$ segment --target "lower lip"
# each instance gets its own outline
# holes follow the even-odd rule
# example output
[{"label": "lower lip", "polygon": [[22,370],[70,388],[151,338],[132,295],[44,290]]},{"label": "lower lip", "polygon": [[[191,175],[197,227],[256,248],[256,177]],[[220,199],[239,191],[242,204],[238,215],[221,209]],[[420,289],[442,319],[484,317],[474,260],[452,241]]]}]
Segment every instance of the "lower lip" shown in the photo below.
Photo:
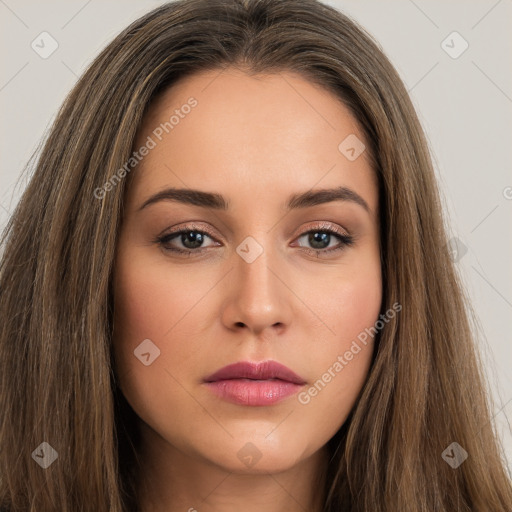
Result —
[{"label": "lower lip", "polygon": [[255,380],[243,379],[229,379],[205,383],[213,393],[230,402],[242,405],[257,406],[261,406],[270,405],[280,401],[298,392],[304,386],[286,381],[276,379],[262,380]]}]

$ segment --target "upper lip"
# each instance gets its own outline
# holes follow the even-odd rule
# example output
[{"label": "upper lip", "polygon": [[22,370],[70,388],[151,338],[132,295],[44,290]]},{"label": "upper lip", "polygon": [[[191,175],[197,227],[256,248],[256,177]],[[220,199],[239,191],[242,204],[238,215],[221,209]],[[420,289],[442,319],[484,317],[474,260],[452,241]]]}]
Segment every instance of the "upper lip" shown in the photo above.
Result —
[{"label": "upper lip", "polygon": [[212,382],[222,380],[242,378],[257,380],[278,379],[297,384],[305,384],[304,380],[289,368],[275,361],[249,362],[247,361],[234,363],[224,367],[209,376],[205,378],[205,382]]}]

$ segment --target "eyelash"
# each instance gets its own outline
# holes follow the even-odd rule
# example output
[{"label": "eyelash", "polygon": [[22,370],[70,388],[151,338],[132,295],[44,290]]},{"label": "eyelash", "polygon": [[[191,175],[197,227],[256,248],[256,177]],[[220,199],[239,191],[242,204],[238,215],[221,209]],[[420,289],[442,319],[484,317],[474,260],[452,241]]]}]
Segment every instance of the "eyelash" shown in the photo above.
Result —
[{"label": "eyelash", "polygon": [[[156,237],[152,242],[158,244],[164,251],[175,253],[188,255],[188,256],[201,254],[209,248],[187,249],[188,250],[167,246],[169,242],[180,235],[192,232],[206,235],[215,241],[215,237],[207,230],[201,229],[194,225],[190,225],[180,230]],[[331,224],[321,224],[302,233],[298,238],[300,238],[311,233],[326,233],[335,236],[340,239],[340,245],[329,249],[311,249],[301,246],[299,247],[305,252],[318,255],[320,253],[329,254],[338,252],[354,244],[354,237],[342,233],[334,229],[327,227]]]}]

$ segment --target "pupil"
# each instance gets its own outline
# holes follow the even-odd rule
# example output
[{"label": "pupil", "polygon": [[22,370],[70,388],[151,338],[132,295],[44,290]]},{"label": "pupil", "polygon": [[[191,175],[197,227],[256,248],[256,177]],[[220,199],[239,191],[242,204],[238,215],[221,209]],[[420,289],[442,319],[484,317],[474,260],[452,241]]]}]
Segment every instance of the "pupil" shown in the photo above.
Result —
[{"label": "pupil", "polygon": [[[193,249],[194,248],[200,247],[200,246],[203,241],[202,239],[203,235],[201,233],[190,231],[192,232],[184,233],[182,235],[182,243],[183,243],[185,247]],[[192,239],[192,246],[188,246],[186,242],[188,236]]]},{"label": "pupil", "polygon": [[[329,233],[321,232],[315,232],[315,233],[309,235],[309,241],[312,246],[319,249],[325,248],[325,247],[329,245],[329,240],[328,240],[330,235]],[[314,245],[319,241],[321,246],[323,242],[326,242],[326,246],[324,247],[323,246],[317,247]]]}]

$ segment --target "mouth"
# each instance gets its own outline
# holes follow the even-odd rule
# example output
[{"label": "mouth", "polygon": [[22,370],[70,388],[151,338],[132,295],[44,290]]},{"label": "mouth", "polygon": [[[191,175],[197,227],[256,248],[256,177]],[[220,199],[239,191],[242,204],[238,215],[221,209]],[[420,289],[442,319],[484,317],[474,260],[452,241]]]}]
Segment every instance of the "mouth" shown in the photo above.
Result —
[{"label": "mouth", "polygon": [[264,361],[259,363],[245,362],[236,363],[225,367],[204,379],[204,384],[217,396],[232,403],[249,406],[264,406],[276,403],[298,392],[306,382],[289,368],[274,361]]}]

